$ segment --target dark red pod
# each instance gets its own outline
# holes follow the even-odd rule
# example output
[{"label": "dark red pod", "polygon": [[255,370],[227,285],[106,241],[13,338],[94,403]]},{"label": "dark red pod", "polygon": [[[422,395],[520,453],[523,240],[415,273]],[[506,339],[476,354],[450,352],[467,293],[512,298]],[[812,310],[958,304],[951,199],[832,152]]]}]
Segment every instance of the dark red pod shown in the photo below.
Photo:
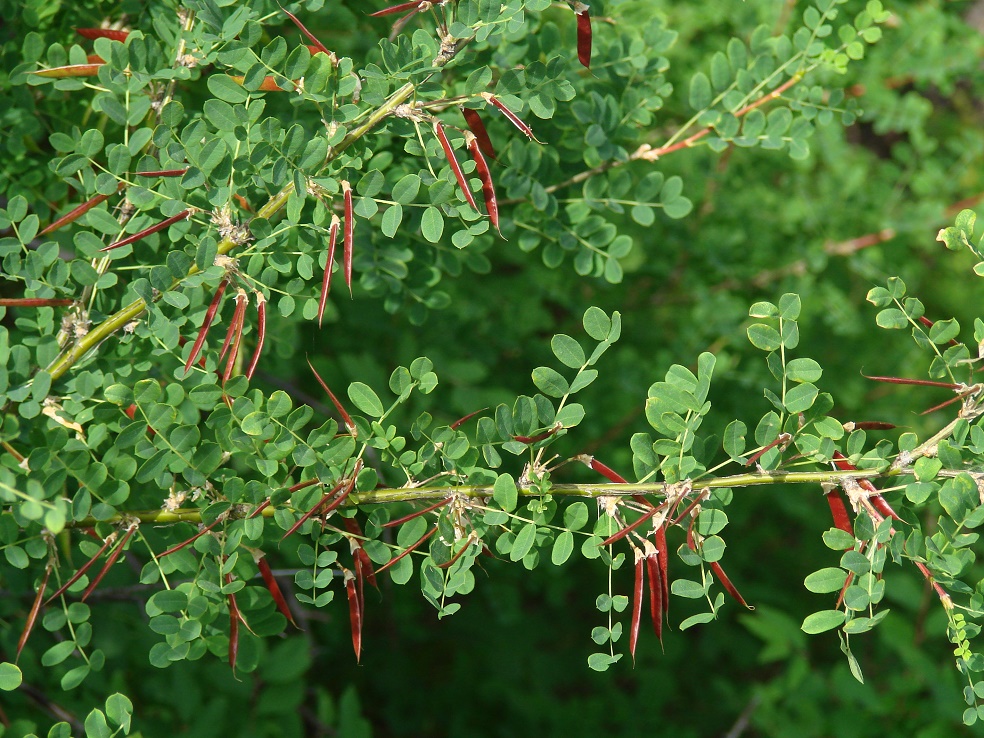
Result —
[{"label": "dark red pod", "polygon": [[345,281],[352,296],[352,266],[354,243],[354,212],[352,191],[351,186],[347,180],[342,180],[341,184],[343,192],[344,208],[343,268]]},{"label": "dark red pod", "polygon": [[468,414],[451,423],[449,427],[453,430],[455,430],[472,418],[488,409],[487,407],[486,407]]},{"label": "dark red pod", "polygon": [[487,211],[493,226],[499,231],[499,215],[496,194],[488,165],[478,145],[476,136],[469,132],[465,132],[465,140],[469,151],[476,165],[476,172],[480,178]]},{"label": "dark red pod", "polygon": [[377,575],[394,565],[415,550],[437,531],[436,523],[432,528],[413,544],[412,544],[399,554],[383,565],[376,569],[375,574]]},{"label": "dark red pod", "polygon": [[76,33],[81,36],[87,39],[94,40],[98,38],[107,38],[118,41],[123,42],[127,39],[129,32],[124,30],[95,28],[76,28]]},{"label": "dark red pod", "polygon": [[372,17],[376,17],[390,15],[418,9],[421,4],[421,0],[411,0],[411,2],[407,2],[392,6],[383,9],[369,14]]},{"label": "dark red pod", "polygon": [[592,30],[589,10],[589,6],[580,2],[576,2],[573,7],[577,17],[577,46],[578,58],[581,64],[586,68],[590,68],[591,53],[592,47]]},{"label": "dark red pod", "polygon": [[322,42],[315,37],[295,15],[281,7],[281,9],[320,52],[330,55],[333,54],[322,43]]},{"label": "dark red pod", "polygon": [[329,236],[328,251],[318,309],[318,322],[320,327],[322,323],[323,315],[330,290],[338,232],[340,224],[338,216],[333,214],[329,231]]},{"label": "dark red pod", "polygon": [[137,528],[137,524],[132,524],[127,530],[119,543],[107,559],[103,567],[84,592],[80,600],[84,602],[116,562],[125,548],[127,543]]},{"label": "dark red pod", "polygon": [[50,574],[53,567],[50,561],[46,566],[44,575],[43,576],[21,635],[19,639],[15,657],[15,664],[18,660],[32,631],[38,615],[44,596]]},{"label": "dark red pod", "polygon": [[651,617],[655,633],[662,646],[663,615],[662,588],[658,556],[653,554],[646,556],[646,564],[648,573]]},{"label": "dark red pod", "polygon": [[356,578],[353,572],[343,567],[342,568],[349,605],[350,622],[352,635],[353,646],[358,663],[361,657],[362,625],[363,613],[360,603],[355,580]]},{"label": "dark red pod", "polygon": [[216,526],[221,520],[221,518],[201,528],[196,534],[182,542],[174,545],[157,556],[158,559],[166,557],[183,549],[204,535]]},{"label": "dark red pod", "polygon": [[441,123],[436,118],[433,122],[434,132],[441,145],[447,160],[467,202],[474,210],[478,211],[477,205],[472,194],[467,180],[457,160],[452,147]]},{"label": "dark red pod", "polygon": [[253,355],[246,371],[245,376],[250,381],[256,369],[264,346],[266,331],[266,300],[262,293],[258,291],[256,292],[257,310],[257,340]]},{"label": "dark red pod", "polygon": [[[42,230],[39,235],[44,235],[57,229],[75,220],[92,208],[108,199],[109,195],[104,195],[100,194],[83,203],[61,217]],[[120,182],[117,187],[117,193],[125,187],[125,183]]]},{"label": "dark red pod", "polygon": [[605,546],[615,542],[626,536],[631,532],[639,527],[652,518],[663,506],[658,507],[654,507],[641,516],[641,517],[632,523],[624,527],[598,545]]},{"label": "dark red pod", "polygon": [[254,551],[253,556],[265,585],[273,598],[279,612],[285,616],[294,627],[299,628],[296,622],[285,598],[262,551]]},{"label": "dark red pod", "polygon": [[229,282],[229,278],[227,277],[220,282],[212,301],[207,310],[198,335],[187,360],[185,366],[185,372],[190,371],[190,367],[194,364],[203,346],[209,329],[215,317],[222,299],[223,294]]},{"label": "dark red pod", "polygon": [[535,141],[542,144],[534,135],[531,128],[500,100],[495,96],[489,93],[482,93],[482,97],[488,102],[498,109],[513,125],[531,140]]},{"label": "dark red pod", "polygon": [[383,528],[390,528],[399,526],[418,517],[448,504],[449,500],[447,499],[442,499],[437,502],[423,509],[413,512],[398,519],[390,521],[382,525]]},{"label": "dark red pod", "polygon": [[85,563],[60,587],[44,602],[45,605],[49,604],[56,599],[66,591],[85,574],[88,569],[100,558],[105,551],[116,539],[116,534],[112,532],[103,542],[101,546],[95,554]]},{"label": "dark red pod", "polygon": [[481,116],[478,111],[470,108],[462,107],[461,110],[469,129],[476,138],[480,148],[485,156],[496,160],[495,151],[488,133]]},{"label": "dark red pod", "polygon": [[354,436],[356,435],[356,428],[350,416],[334,394],[320,376],[308,359],[307,362],[316,379],[322,388],[325,390],[340,416],[347,430]]},{"label": "dark red pod", "polygon": [[635,663],[635,654],[641,620],[645,573],[645,561],[639,549],[634,549],[635,558],[634,571],[634,581],[632,607],[629,636],[629,651]]},{"label": "dark red pod", "polygon": [[167,178],[183,176],[188,171],[187,167],[182,169],[146,171],[134,172],[135,176],[154,177],[160,177]]},{"label": "dark red pod", "polygon": [[166,228],[175,223],[188,218],[191,214],[191,210],[185,210],[137,233],[100,249],[103,252],[111,250],[127,245],[131,244]]}]

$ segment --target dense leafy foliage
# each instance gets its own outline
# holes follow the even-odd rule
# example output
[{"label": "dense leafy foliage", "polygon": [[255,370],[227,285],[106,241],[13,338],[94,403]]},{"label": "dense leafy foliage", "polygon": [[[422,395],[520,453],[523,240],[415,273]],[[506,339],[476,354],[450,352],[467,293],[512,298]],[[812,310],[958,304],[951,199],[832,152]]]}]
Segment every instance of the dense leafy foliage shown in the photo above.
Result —
[{"label": "dense leafy foliage", "polygon": [[984,600],[975,529],[984,523],[979,366],[984,329],[974,291],[984,257],[969,196],[978,191],[979,39],[970,8],[836,1],[678,5],[638,1],[450,0],[373,16],[363,3],[187,2],[66,5],[0,2],[5,18],[0,176],[0,365],[1,735],[226,734],[452,735],[632,733],[708,734],[751,725],[765,735],[871,734],[891,712],[901,734],[947,735],[984,717],[984,656],[978,643]]}]

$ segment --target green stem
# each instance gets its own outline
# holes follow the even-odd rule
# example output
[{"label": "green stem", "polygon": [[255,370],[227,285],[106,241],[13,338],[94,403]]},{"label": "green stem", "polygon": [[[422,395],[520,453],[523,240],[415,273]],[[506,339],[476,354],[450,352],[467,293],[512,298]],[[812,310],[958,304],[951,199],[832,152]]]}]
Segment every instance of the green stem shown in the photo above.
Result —
[{"label": "green stem", "polygon": [[[852,470],[845,471],[789,472],[770,471],[732,475],[699,481],[695,486],[700,489],[762,486],[777,484],[808,484],[839,483],[847,479],[873,479],[898,476],[903,470],[875,471]],[[424,487],[380,489],[350,495],[341,507],[351,507],[408,501],[412,502],[437,499],[454,495],[469,498],[492,498],[494,490],[490,485],[464,485],[453,487]],[[550,487],[550,494],[555,496],[596,498],[610,496],[624,497],[642,494],[665,495],[672,486],[665,483],[609,484],[555,484]],[[85,528],[94,526],[98,523],[115,524],[125,519],[137,519],[144,524],[163,525],[185,522],[197,524],[201,522],[202,509],[182,509],[168,511],[154,510],[123,512],[102,520],[89,517],[76,521],[67,521],[66,527]],[[519,495],[539,497],[539,491],[532,487],[519,487]],[[270,506],[262,509],[261,516],[272,517],[277,509]]]}]

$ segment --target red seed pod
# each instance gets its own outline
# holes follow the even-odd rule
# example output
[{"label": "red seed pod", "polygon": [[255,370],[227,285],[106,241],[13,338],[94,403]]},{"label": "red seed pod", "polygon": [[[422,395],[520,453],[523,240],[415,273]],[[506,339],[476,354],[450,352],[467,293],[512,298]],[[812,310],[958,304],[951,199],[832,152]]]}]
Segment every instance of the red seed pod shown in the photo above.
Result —
[{"label": "red seed pod", "polygon": [[356,428],[350,416],[314,368],[308,358],[307,362],[316,379],[322,388],[325,390],[340,416],[347,430],[354,436],[356,435]]},{"label": "red seed pod", "polygon": [[75,572],[75,574],[53,593],[44,603],[45,605],[49,604],[56,599],[66,591],[87,572],[87,571],[102,555],[105,551],[116,539],[116,534],[112,533],[103,542],[101,546],[95,554]]},{"label": "red seed pod", "polygon": [[581,2],[577,2],[573,4],[573,9],[577,16],[577,44],[578,58],[581,64],[586,68],[590,68],[591,53],[592,47],[592,30],[589,11],[589,6]]},{"label": "red seed pod", "polygon": [[278,610],[284,615],[295,628],[299,628],[295,620],[287,602],[262,551],[254,551],[253,556],[265,585],[273,598]]},{"label": "red seed pod", "polygon": [[371,585],[378,588],[372,565],[367,553],[364,548],[363,541],[364,535],[360,526],[355,518],[344,518],[343,521],[344,526],[351,535],[349,539],[352,552],[356,562],[363,571],[367,573],[367,577]]},{"label": "red seed pod", "polygon": [[498,109],[514,126],[530,139],[539,143],[544,143],[537,139],[528,125],[523,121],[499,99],[490,93],[482,93],[481,97]]},{"label": "red seed pod", "polygon": [[[281,540],[284,540],[298,530],[301,526],[305,522],[318,513],[321,508],[331,497],[341,490],[345,482],[341,480],[311,508],[308,512],[304,513],[298,521],[283,535]],[[344,499],[344,493],[341,498]]]},{"label": "red seed pod", "polygon": [[219,353],[218,360],[221,361],[226,354],[232,342],[236,330],[237,322],[240,316],[245,310],[245,305],[246,295],[245,290],[239,288],[235,297],[236,303],[233,316],[229,324],[225,338]]},{"label": "red seed pod", "polygon": [[383,9],[369,14],[372,17],[377,17],[400,13],[413,10],[419,9],[422,0],[411,0],[411,2],[407,2],[392,6]]},{"label": "red seed pod", "polygon": [[472,194],[467,180],[457,160],[452,147],[448,139],[443,126],[436,118],[433,122],[434,132],[441,145],[447,160],[467,202],[474,210],[478,211],[477,205]]},{"label": "red seed pod", "polygon": [[954,390],[959,389],[961,385],[953,383],[916,379],[881,376],[870,376],[861,374],[867,379],[880,382],[898,384],[939,387]]},{"label": "red seed pod", "polygon": [[662,596],[663,592],[660,577],[660,572],[658,555],[652,554],[645,557],[648,576],[651,618],[655,633],[662,646],[663,612]]},{"label": "red seed pod", "polygon": [[655,507],[645,513],[638,519],[632,523],[626,526],[599,544],[599,546],[606,546],[623,538],[652,518],[658,512],[663,508],[661,507]]},{"label": "red seed pod", "polygon": [[[234,673],[238,654],[239,638],[239,623],[242,617],[238,607],[234,593],[229,593],[227,597],[230,616],[230,638],[228,655],[231,669]],[[231,573],[225,575],[225,581],[228,585],[233,581]]]},{"label": "red seed pod", "polygon": [[245,375],[248,380],[251,380],[256,368],[264,346],[266,331],[266,300],[262,293],[258,291],[256,293],[258,323],[257,324],[257,340],[253,355],[246,371]]},{"label": "red seed pod", "polygon": [[[858,479],[857,484],[867,493],[868,497],[872,504],[882,515],[901,521],[900,517],[877,490],[873,483],[866,479]],[[858,470],[840,451],[835,451],[833,464],[839,469],[846,471]]]},{"label": "red seed pod", "polygon": [[[109,195],[104,195],[100,194],[83,203],[58,219],[41,231],[39,235],[44,235],[57,229],[75,220],[92,208],[108,199]],[[117,193],[125,187],[125,183],[121,182],[117,186]]]},{"label": "red seed pod", "polygon": [[437,502],[423,509],[411,513],[398,519],[390,521],[382,525],[383,528],[389,528],[396,527],[418,517],[448,504],[449,500],[447,499],[442,499]]},{"label": "red seed pod", "polygon": [[237,301],[236,310],[233,317],[233,322],[235,326],[235,335],[229,352],[225,369],[223,375],[222,381],[223,387],[230,377],[231,377],[240,348],[246,308],[248,304],[248,297],[244,290],[240,290],[243,299],[240,303],[240,294],[237,294],[236,301]]},{"label": "red seed pod", "polygon": [[343,567],[342,569],[344,578],[349,605],[349,609],[353,646],[358,663],[361,656],[362,624],[362,620],[363,614],[359,604],[359,600],[355,582],[355,576],[353,572]]},{"label": "red seed pod", "polygon": [[0,307],[57,307],[70,305],[74,303],[75,299],[59,298],[0,298]]},{"label": "red seed pod", "polygon": [[148,171],[142,171],[134,173],[136,176],[153,177],[162,177],[166,178],[183,176],[188,170],[186,167],[182,169]]},{"label": "red seed pod", "polygon": [[437,568],[442,569],[448,569],[456,563],[471,546],[475,539],[469,536],[466,543],[462,547],[456,554],[454,554],[450,560],[444,563],[437,565]]},{"label": "red seed pod", "polygon": [[67,78],[97,76],[101,63],[90,64],[70,65],[33,71],[32,73],[45,78]]},{"label": "red seed pod", "polygon": [[497,158],[490,138],[481,116],[477,110],[461,107],[461,110],[469,129],[478,141],[479,146],[484,155],[493,159]]},{"label": "red seed pod", "polygon": [[832,515],[833,522],[836,527],[853,536],[853,529],[846,506],[837,488],[835,487],[825,494],[826,499]]},{"label": "red seed pod", "polygon": [[123,42],[127,39],[129,32],[123,30],[96,28],[76,28],[76,33],[81,36],[87,39],[94,40],[98,38],[107,38],[118,41]]},{"label": "red seed pod", "polygon": [[141,240],[147,236],[160,231],[175,223],[188,218],[191,214],[191,209],[183,211],[141,231],[128,237],[100,249],[101,252],[109,251],[135,242]]},{"label": "red seed pod", "polygon": [[205,526],[190,538],[171,547],[160,554],[156,555],[158,559],[166,557],[181,550],[194,542],[215,527],[222,519],[220,518]]},{"label": "red seed pod", "polygon": [[286,10],[281,7],[281,9],[292,21],[320,52],[333,56],[331,52],[313,35],[295,15]]},{"label": "red seed pod", "polygon": [[641,620],[641,616],[645,573],[645,561],[640,550],[635,547],[634,581],[632,607],[629,636],[629,651],[635,663],[635,654]]},{"label": "red seed pod", "polygon": [[669,556],[669,551],[667,547],[666,530],[666,524],[657,528],[654,539],[657,550],[657,560],[659,564],[660,574],[660,583],[662,590],[662,602],[664,615],[668,614],[670,587],[668,574]]},{"label": "red seed pod", "polygon": [[755,610],[754,606],[748,604],[726,574],[718,562],[710,562],[709,566],[712,572],[717,578],[723,587],[728,593],[734,599],[740,604],[750,610]]},{"label": "red seed pod", "polygon": [[453,430],[455,430],[472,418],[488,409],[487,407],[468,414],[451,423],[449,427]]},{"label": "red seed pod", "polygon": [[499,215],[496,195],[489,168],[477,142],[477,138],[471,132],[465,132],[465,140],[469,151],[476,165],[476,171],[481,181],[487,211],[493,226],[499,231]]},{"label": "red seed pod", "polygon": [[547,430],[538,434],[531,436],[513,436],[512,439],[520,443],[529,444],[535,443],[546,439],[563,429],[563,425],[557,424]]},{"label": "red seed pod", "polygon": [[81,598],[82,603],[91,594],[115,563],[125,548],[128,541],[138,527],[136,524],[132,524],[127,530],[122,539],[107,559],[103,567],[84,592]]},{"label": "red seed pod", "polygon": [[30,611],[26,620],[24,628],[18,642],[15,658],[15,664],[19,659],[21,653],[27,642],[37,618],[44,596],[48,581],[53,565],[49,562],[47,565]]},{"label": "red seed pod", "polygon": [[352,267],[354,236],[354,212],[351,186],[347,180],[341,180],[344,202],[344,215],[343,264],[345,281],[352,296]]},{"label": "red seed pod", "polygon": [[415,550],[437,531],[437,525],[435,525],[417,541],[389,561],[378,568],[374,573],[377,575],[399,562],[403,558],[411,553]]},{"label": "red seed pod", "polygon": [[319,303],[318,314],[318,320],[319,328],[322,324],[323,314],[326,306],[327,298],[329,294],[334,263],[334,258],[340,221],[337,215],[333,213],[329,233],[329,237],[328,252]]},{"label": "red seed pod", "polygon": [[199,333],[193,346],[185,365],[185,372],[190,371],[190,367],[194,364],[200,352],[206,338],[209,329],[215,317],[222,299],[223,294],[229,282],[229,278],[225,277],[220,283],[205,315]]}]

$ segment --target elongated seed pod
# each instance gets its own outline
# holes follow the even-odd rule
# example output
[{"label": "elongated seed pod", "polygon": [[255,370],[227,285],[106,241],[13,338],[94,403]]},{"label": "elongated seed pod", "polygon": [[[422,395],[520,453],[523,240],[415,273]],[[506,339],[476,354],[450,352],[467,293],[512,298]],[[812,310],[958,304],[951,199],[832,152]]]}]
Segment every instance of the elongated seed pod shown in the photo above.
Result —
[{"label": "elongated seed pod", "polygon": [[338,232],[340,224],[340,220],[337,215],[333,214],[329,231],[329,240],[327,257],[319,301],[318,316],[318,321],[319,327],[321,326],[324,312],[327,300],[330,290]]},{"label": "elongated seed pod", "polygon": [[835,527],[853,536],[854,532],[846,506],[837,488],[835,487],[825,494]]},{"label": "elongated seed pod", "polygon": [[295,620],[287,602],[273,573],[270,566],[262,552],[254,552],[254,559],[265,585],[273,598],[278,610],[284,615],[295,628],[299,628]]},{"label": "elongated seed pod", "polygon": [[299,520],[289,529],[285,533],[280,540],[284,540],[298,530],[301,526],[305,522],[315,515],[330,498],[342,489],[345,482],[341,480],[313,506],[310,510],[303,514]]},{"label": "elongated seed pod", "polygon": [[225,277],[220,283],[205,315],[198,335],[186,362],[185,369],[186,374],[197,358],[205,341],[208,331],[215,317],[222,299],[223,294],[229,282],[229,278]]},{"label": "elongated seed pod", "polygon": [[635,660],[635,654],[641,620],[645,573],[645,561],[640,550],[635,548],[634,578],[633,597],[629,636],[629,648],[634,664]]},{"label": "elongated seed pod", "polygon": [[33,629],[42,603],[44,599],[44,595],[53,565],[49,562],[47,565],[30,611],[26,620],[24,628],[19,639],[15,657],[15,664],[18,660]]},{"label": "elongated seed pod", "polygon": [[343,572],[349,605],[350,621],[352,636],[353,646],[358,663],[361,657],[362,625],[363,612],[360,606],[355,581],[355,574],[351,571],[343,567]]},{"label": "elongated seed pod", "polygon": [[666,530],[666,525],[658,527],[655,533],[654,540],[657,550],[657,559],[659,564],[660,574],[660,583],[662,590],[662,603],[664,616],[668,613],[670,588],[668,573],[669,559],[669,552],[667,547]]},{"label": "elongated seed pod", "polygon": [[383,565],[376,569],[375,574],[377,575],[394,565],[418,548],[422,544],[435,533],[438,531],[436,523],[432,528],[413,544],[405,549],[399,554]]},{"label": "elongated seed pod", "polygon": [[476,137],[480,148],[486,156],[496,160],[495,152],[490,138],[481,116],[477,110],[461,107],[462,114],[465,119],[469,129]]},{"label": "elongated seed pod", "polygon": [[356,428],[350,416],[327,385],[314,368],[309,359],[306,360],[316,379],[320,385],[326,392],[340,416],[347,430],[354,436],[356,435]]},{"label": "elongated seed pod", "polygon": [[123,551],[129,539],[137,529],[137,525],[134,524],[129,527],[119,543],[109,556],[103,567],[89,585],[80,598],[83,603],[87,598],[95,589],[104,577],[116,562]]},{"label": "elongated seed pod", "polygon": [[726,574],[721,566],[718,562],[710,562],[709,566],[712,572],[717,578],[726,591],[740,604],[750,610],[755,610],[754,606],[748,604]]},{"label": "elongated seed pod", "polygon": [[953,390],[959,389],[961,385],[953,383],[943,382],[928,380],[882,376],[861,375],[865,378],[874,381],[889,383],[909,385],[926,386],[945,388]]},{"label": "elongated seed pod", "polygon": [[321,41],[316,38],[295,15],[281,7],[282,12],[286,14],[298,28],[311,42],[318,50],[325,54],[332,55],[332,53],[323,45]]},{"label": "elongated seed pod", "polygon": [[344,208],[344,216],[343,263],[345,282],[352,296],[352,266],[354,242],[354,211],[351,186],[347,180],[342,180],[341,185],[343,190]]},{"label": "elongated seed pod", "polygon": [[245,311],[245,305],[243,301],[246,295],[245,290],[239,288],[235,297],[236,304],[233,316],[228,326],[226,335],[219,353],[218,360],[220,363],[226,354],[232,342],[241,313]]},{"label": "elongated seed pod", "polygon": [[[230,638],[228,654],[231,670],[235,672],[239,643],[239,623],[241,616],[234,593],[229,593],[227,597],[230,616]],[[228,585],[233,581],[231,573],[225,575],[225,581]]]},{"label": "elongated seed pod", "polygon": [[222,519],[222,517],[203,527],[192,536],[184,541],[174,545],[157,556],[158,559],[166,557],[183,549],[204,535],[216,526]]},{"label": "elongated seed pod", "polygon": [[77,34],[87,39],[94,40],[98,38],[109,38],[109,39],[124,42],[127,38],[130,32],[122,30],[97,28],[75,28]]},{"label": "elongated seed pod", "polygon": [[580,2],[576,2],[573,7],[577,17],[577,46],[578,58],[581,64],[586,68],[590,68],[591,53],[592,47],[592,30],[589,10],[589,6]]},{"label": "elongated seed pod", "polygon": [[474,210],[478,211],[477,205],[472,194],[467,180],[457,160],[452,147],[448,139],[443,126],[439,120],[435,119],[433,123],[434,132],[441,145],[447,160],[467,202]]},{"label": "elongated seed pod", "polygon": [[390,528],[395,527],[448,504],[449,500],[447,499],[443,499],[423,509],[411,513],[398,519],[390,521],[382,525],[383,528]]},{"label": "elongated seed pod", "polygon": [[73,304],[76,300],[65,298],[0,298],[0,307],[54,307],[67,306]]},{"label": "elongated seed pod", "polygon": [[487,407],[474,411],[466,415],[451,423],[449,427],[453,430],[455,430],[472,418],[488,409]]},{"label": "elongated seed pod", "polygon": [[364,534],[359,524],[355,518],[343,518],[343,524],[346,529],[351,535],[349,539],[353,555],[366,575],[371,585],[378,588],[371,562],[363,545]]},{"label": "elongated seed pod", "polygon": [[489,93],[482,93],[481,97],[498,109],[514,126],[530,139],[542,144],[534,135],[531,128],[500,100],[495,96]]},{"label": "elongated seed pod", "polygon": [[418,9],[422,3],[421,0],[411,0],[411,1],[388,7],[378,11],[368,14],[372,17],[377,17],[401,13],[407,11]]},{"label": "elongated seed pod", "polygon": [[645,513],[638,519],[632,523],[626,526],[599,544],[599,546],[606,546],[621,539],[653,517],[658,512],[663,508],[661,507],[655,507]]},{"label": "elongated seed pod", "polygon": [[166,178],[183,176],[188,170],[186,167],[182,169],[148,171],[142,171],[133,173],[137,176],[152,177],[162,177]]},{"label": "elongated seed pod", "polygon": [[96,76],[102,63],[95,63],[93,64],[86,64],[72,65],[36,70],[30,73],[47,78],[67,78]]},{"label": "elongated seed pod", "polygon": [[88,569],[98,560],[109,546],[116,540],[117,536],[115,532],[107,537],[93,557],[92,557],[75,572],[75,574],[53,593],[44,603],[45,605],[49,604],[56,599],[66,591],[85,574]]},{"label": "elongated seed pod", "polygon": [[[83,203],[56,220],[41,231],[39,235],[44,235],[57,229],[75,220],[92,208],[108,199],[109,195],[104,195],[100,194]],[[117,186],[117,193],[126,186],[124,182],[120,182]]]},{"label": "elongated seed pod", "polygon": [[256,292],[257,310],[257,340],[253,355],[246,371],[245,375],[248,380],[252,379],[253,374],[257,368],[258,362],[264,346],[266,331],[266,300],[261,292]]},{"label": "elongated seed pod", "polygon": [[101,252],[112,250],[135,242],[164,229],[175,223],[187,218],[191,215],[191,210],[185,210],[137,233],[100,249]]},{"label": "elongated seed pod", "polygon": [[235,336],[230,348],[222,381],[223,387],[231,376],[240,348],[245,316],[245,311],[248,304],[248,297],[244,290],[240,289],[236,298],[237,304],[233,319],[233,323],[235,326]]},{"label": "elongated seed pod", "polygon": [[465,131],[465,140],[469,151],[476,165],[476,171],[481,181],[487,211],[493,226],[499,231],[499,215],[496,195],[489,168],[479,147],[475,135]]},{"label": "elongated seed pod", "polygon": [[646,563],[648,576],[650,603],[650,613],[655,633],[662,646],[663,615],[662,594],[662,586],[660,580],[660,573],[658,557],[654,554],[646,556]]}]

